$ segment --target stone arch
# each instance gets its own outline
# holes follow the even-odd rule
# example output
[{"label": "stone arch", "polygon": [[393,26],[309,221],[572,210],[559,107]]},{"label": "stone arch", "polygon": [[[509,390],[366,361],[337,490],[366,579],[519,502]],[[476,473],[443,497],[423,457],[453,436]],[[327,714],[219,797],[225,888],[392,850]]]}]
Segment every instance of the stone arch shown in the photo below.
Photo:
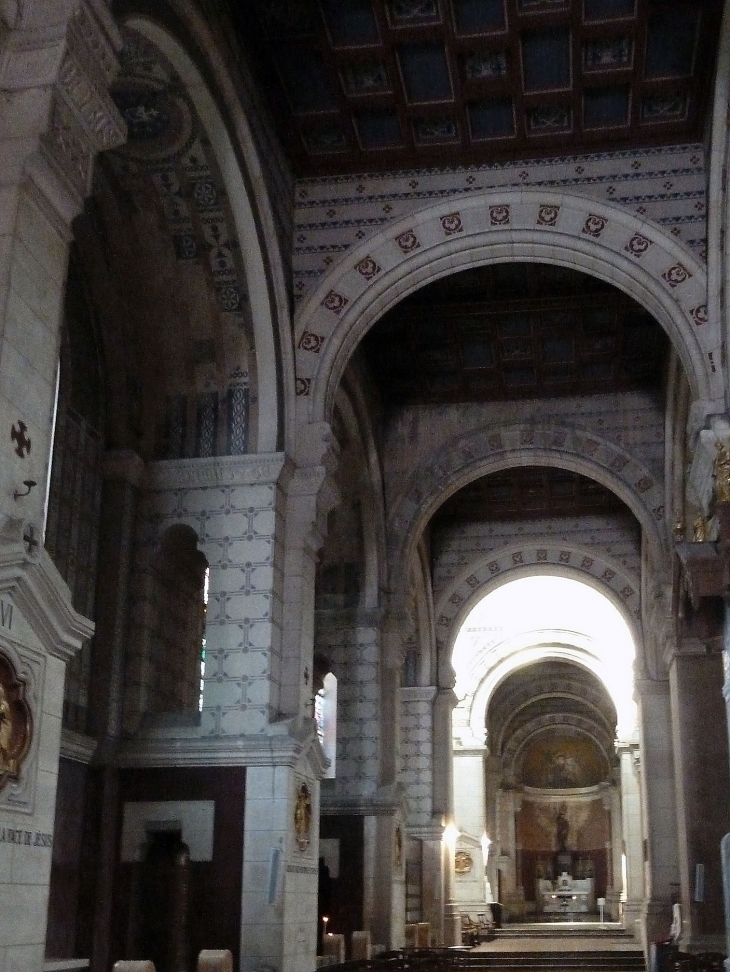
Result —
[{"label": "stone arch", "polygon": [[667,544],[663,487],[646,468],[621,447],[582,428],[572,428],[556,423],[525,423],[504,427],[487,427],[452,439],[420,465],[409,478],[403,492],[395,503],[389,523],[389,563],[391,592],[396,603],[403,603],[402,580],[416,544],[430,518],[447,498],[468,483],[485,475],[517,465],[548,465],[575,471],[594,479],[613,491],[624,501],[641,525],[648,542],[650,555],[659,568],[665,563]]},{"label": "stone arch", "polygon": [[616,286],[643,305],[665,329],[682,360],[695,399],[722,399],[721,336],[718,320],[708,318],[706,270],[693,255],[651,222],[642,220],[616,206],[571,194],[504,188],[425,208],[389,226],[346,255],[328,274],[297,315],[295,330],[298,410],[298,422],[323,421],[331,412],[333,397],[350,356],[366,332],[391,306],[428,282],[467,267],[495,262],[538,261],[580,269]]},{"label": "stone arch", "polygon": [[474,688],[460,700],[454,711],[453,727],[455,736],[464,735],[469,739],[484,740],[485,718],[489,702],[497,687],[518,668],[547,660],[557,660],[571,663],[588,671],[604,686],[618,711],[617,699],[612,693],[607,665],[593,652],[591,639],[576,632],[533,631],[519,634],[507,640],[503,646],[499,656],[486,665],[484,659],[476,659],[473,668]]},{"label": "stone arch", "polygon": [[510,582],[520,576],[542,574],[569,576],[588,584],[606,596],[620,611],[629,625],[636,642],[640,635],[641,603],[639,577],[614,559],[597,550],[572,543],[565,543],[553,538],[538,542],[528,537],[525,542],[515,543],[488,554],[457,576],[440,597],[436,605],[436,640],[439,651],[450,651],[463,621],[478,602],[497,587]]},{"label": "stone arch", "polygon": [[[275,452],[280,446],[280,429],[283,424],[281,393],[282,342],[278,339],[279,321],[286,318],[284,291],[280,268],[273,268],[266,255],[267,248],[277,249],[272,215],[262,221],[260,211],[265,202],[254,189],[254,184],[261,186],[260,167],[245,118],[236,117],[235,127],[238,138],[235,144],[213,94],[191,57],[178,40],[155,21],[145,16],[134,15],[125,20],[125,25],[140,34],[160,51],[176,71],[196,111],[218,164],[232,215],[235,235],[241,246],[254,339],[258,414],[255,432],[256,452]],[[237,147],[243,151],[243,159],[239,160]],[[253,170],[253,179],[248,176],[246,169]]]}]

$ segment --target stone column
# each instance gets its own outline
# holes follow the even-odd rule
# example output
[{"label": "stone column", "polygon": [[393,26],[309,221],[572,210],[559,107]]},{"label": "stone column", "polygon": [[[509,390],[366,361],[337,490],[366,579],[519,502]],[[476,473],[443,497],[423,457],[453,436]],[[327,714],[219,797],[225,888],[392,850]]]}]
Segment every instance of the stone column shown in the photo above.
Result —
[{"label": "stone column", "polygon": [[673,885],[679,885],[679,875],[674,765],[671,726],[670,689],[669,680],[637,679],[636,688],[639,704],[639,720],[641,745],[643,832],[646,836],[645,871],[645,899],[643,919],[647,943],[665,938],[672,919],[671,909]]},{"label": "stone column", "polygon": [[[718,950],[724,946],[724,917],[720,846],[721,839],[730,828],[730,772],[725,707],[721,690],[723,682],[722,659],[719,653],[706,650],[705,641],[687,641],[675,652],[670,665],[670,684],[677,801],[679,860],[682,912],[682,946],[694,950]],[[703,887],[702,901],[698,901],[698,873]]]},{"label": "stone column", "polygon": [[619,904],[623,883],[622,864],[623,842],[623,828],[621,812],[621,795],[620,788],[615,786],[611,789],[609,798],[610,804],[609,808],[611,833],[610,848],[610,853],[612,868],[608,876],[610,892],[607,888],[607,901],[611,917],[616,921],[619,916]]},{"label": "stone column", "polygon": [[327,422],[307,426],[297,432],[297,452],[294,469],[286,489],[283,588],[282,642],[280,664],[281,692],[278,707],[282,714],[292,717],[307,712],[311,704],[311,688],[314,632],[314,609],[316,558],[325,536],[327,512],[336,504],[337,494],[330,475],[335,469],[337,444]]},{"label": "stone column", "polygon": [[423,835],[422,867],[422,908],[423,920],[429,922],[431,929],[432,942],[435,944],[444,942],[443,913],[444,885],[442,842],[442,827],[431,828],[431,832]]},{"label": "stone column", "polygon": [[97,613],[89,696],[90,700],[89,731],[100,741],[96,759],[102,764],[100,836],[96,878],[92,965],[93,972],[103,972],[110,966],[109,939],[116,859],[117,816],[119,796],[118,771],[111,763],[113,749],[121,734],[123,713],[125,648],[128,632],[129,589],[134,531],[139,487],[144,473],[144,461],[133,451],[116,450],[106,453],[103,462],[103,484],[97,590]]},{"label": "stone column", "polygon": [[[31,0],[23,4],[5,4],[0,39],[0,388],[0,656],[1,680],[13,736],[1,760],[0,785],[0,891],[0,967],[36,971],[43,966],[65,664],[94,629],[72,609],[70,593],[41,545],[53,427],[60,327],[71,223],[90,190],[95,154],[123,142],[125,128],[106,90],[116,71],[120,39],[106,4],[92,0]],[[37,484],[23,496],[25,480]]]},{"label": "stone column", "polygon": [[633,934],[638,934],[644,895],[643,839],[642,826],[641,791],[639,778],[638,743],[634,742],[617,743],[617,750],[620,756],[623,835],[623,850],[626,860],[626,880],[624,910],[624,924],[627,930]]},{"label": "stone column", "polygon": [[[0,426],[4,429],[0,449],[0,519],[21,514],[34,525],[39,538],[42,523],[52,434],[60,327],[71,223],[90,190],[95,154],[120,144],[125,138],[124,126],[106,90],[116,71],[120,38],[105,4],[86,0],[77,3],[34,0],[19,7],[13,22],[0,38],[0,288]],[[28,478],[38,484],[26,498],[16,501],[14,495]]]},{"label": "stone column", "polygon": [[[453,750],[452,713],[457,701],[456,697],[451,687],[441,687],[438,691],[433,704],[433,745],[434,749],[433,772],[433,816],[441,818],[443,827],[453,821]],[[453,875],[453,848],[449,848],[444,840],[442,851],[442,872],[444,876],[443,925],[443,935],[445,944],[454,944],[454,918],[457,908],[453,895],[454,880]]]},{"label": "stone column", "polygon": [[492,843],[489,850],[487,869],[487,875],[494,900],[497,900],[498,890],[498,871],[497,864],[499,856],[497,802],[497,796],[502,778],[501,759],[490,755],[485,757],[484,763],[485,785],[485,810],[486,832]]}]

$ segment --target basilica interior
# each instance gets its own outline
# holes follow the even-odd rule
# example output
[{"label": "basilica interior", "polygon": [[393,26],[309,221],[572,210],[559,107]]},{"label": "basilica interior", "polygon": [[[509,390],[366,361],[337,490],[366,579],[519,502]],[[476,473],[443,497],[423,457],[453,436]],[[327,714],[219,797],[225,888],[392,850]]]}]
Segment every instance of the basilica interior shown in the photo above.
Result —
[{"label": "basilica interior", "polygon": [[502,924],[596,921],[620,928],[645,951],[672,933],[685,953],[727,952],[730,870],[730,766],[726,704],[730,696],[730,364],[728,360],[730,12],[721,0],[0,0],[0,969],[15,972],[109,972],[116,961],[150,959],[158,972],[193,972],[200,950],[229,950],[234,972],[314,972],[331,938],[347,957],[404,948],[424,927],[432,945],[457,946],[480,915]]}]

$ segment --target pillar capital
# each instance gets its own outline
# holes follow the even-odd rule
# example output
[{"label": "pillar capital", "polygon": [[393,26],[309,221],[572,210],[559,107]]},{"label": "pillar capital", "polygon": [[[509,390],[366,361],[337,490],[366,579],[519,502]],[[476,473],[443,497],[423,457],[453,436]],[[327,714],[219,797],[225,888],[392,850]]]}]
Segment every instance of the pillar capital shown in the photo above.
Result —
[{"label": "pillar capital", "polygon": [[[65,224],[69,225],[90,192],[95,155],[124,143],[127,128],[107,90],[117,71],[121,36],[106,4],[100,0],[53,3],[45,18],[18,17],[15,26],[0,33],[0,90],[5,91],[6,107],[2,118],[4,180],[20,182],[26,172]],[[51,6],[37,2],[35,9]]]}]

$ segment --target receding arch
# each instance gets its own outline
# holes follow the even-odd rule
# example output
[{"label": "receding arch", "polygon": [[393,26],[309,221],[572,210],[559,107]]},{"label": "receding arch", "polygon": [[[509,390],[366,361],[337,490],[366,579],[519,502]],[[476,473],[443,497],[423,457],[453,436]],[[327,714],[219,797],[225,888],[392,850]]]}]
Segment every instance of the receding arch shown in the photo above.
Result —
[{"label": "receding arch", "polygon": [[[462,672],[460,683],[469,686],[454,713],[455,732],[467,730],[470,737],[479,739],[484,727],[484,719],[489,701],[497,687],[517,669],[543,660],[558,660],[572,663],[592,673],[604,687],[615,705],[617,712],[621,711],[618,685],[621,680],[616,678],[615,659],[604,657],[593,635],[580,629],[551,627],[518,629],[492,644],[488,643],[470,658],[469,667]],[[498,590],[521,580],[544,576],[563,579],[592,588],[595,593],[604,598],[626,626],[629,637],[637,656],[641,655],[641,632],[636,619],[602,581],[588,578],[577,570],[521,565],[503,576],[494,578],[478,589],[460,611],[451,629],[451,637],[439,647],[452,659],[459,634],[479,604]]]},{"label": "receding arch", "polygon": [[440,505],[457,490],[478,478],[517,465],[548,465],[574,471],[594,479],[613,491],[623,500],[639,522],[647,539],[651,557],[660,569],[666,561],[667,543],[663,487],[646,468],[620,447],[582,428],[573,429],[557,424],[526,424],[504,427],[485,427],[467,435],[453,438],[414,470],[394,507],[389,523],[390,541],[389,551],[390,589],[395,603],[404,603],[403,577],[417,543],[426,525]]},{"label": "receding arch", "polygon": [[446,203],[411,214],[366,241],[337,264],[301,309],[296,321],[298,421],[323,421],[331,412],[333,396],[348,360],[365,333],[390,307],[426,283],[464,268],[493,262],[530,261],[550,263],[584,271],[618,287],[642,305],[658,320],[675,346],[687,374],[694,400],[721,398],[720,335],[717,323],[708,320],[706,271],[693,255],[654,225],[616,207],[571,194],[544,193],[534,190],[491,190],[460,201],[458,212]]}]

